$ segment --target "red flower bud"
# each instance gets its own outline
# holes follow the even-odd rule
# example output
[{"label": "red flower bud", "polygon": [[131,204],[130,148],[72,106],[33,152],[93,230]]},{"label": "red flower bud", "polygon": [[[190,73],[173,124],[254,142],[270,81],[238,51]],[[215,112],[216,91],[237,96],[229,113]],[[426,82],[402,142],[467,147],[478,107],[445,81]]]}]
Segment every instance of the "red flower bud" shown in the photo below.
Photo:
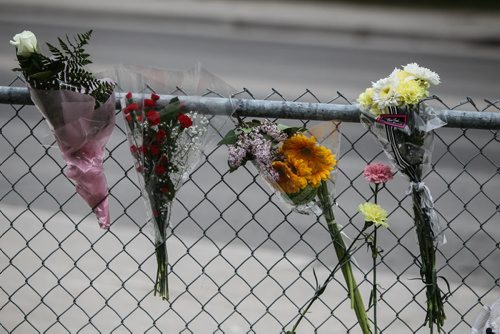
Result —
[{"label": "red flower bud", "polygon": [[157,141],[160,142],[161,142],[166,138],[167,134],[167,132],[165,130],[161,129],[159,129],[155,136]]},{"label": "red flower bud", "polygon": [[150,99],[144,99],[144,106],[147,107],[154,107],[156,106],[156,102],[154,100]]},{"label": "red flower bud", "polygon": [[151,125],[158,125],[160,122],[160,113],[157,111],[148,111],[146,114],[146,116]]},{"label": "red flower bud", "polygon": [[127,105],[124,111],[126,113],[130,113],[128,112],[139,110],[139,107],[137,103],[132,103]]},{"label": "red flower bud", "polygon": [[131,121],[132,123],[132,116],[130,114],[126,114],[125,117],[126,121],[130,123]]},{"label": "red flower bud", "polygon": [[164,185],[166,186],[162,186],[160,189],[161,192],[164,193],[168,193],[169,189],[168,186]]},{"label": "red flower bud", "polygon": [[138,152],[138,149],[136,145],[132,145],[131,147],[130,145],[130,149],[131,153],[135,154],[136,153]]},{"label": "red flower bud", "polygon": [[142,114],[138,114],[140,115],[136,115],[137,120],[138,122],[142,122],[143,118]]},{"label": "red flower bud", "polygon": [[153,93],[151,94],[151,98],[154,102],[155,101],[159,100],[160,96],[155,93]]},{"label": "red flower bud", "polygon": [[189,128],[191,125],[192,127],[192,121],[190,117],[182,113],[179,113],[178,118],[178,120],[182,128]]},{"label": "red flower bud", "polygon": [[127,98],[125,99],[131,100],[132,98],[132,93],[130,92],[128,92],[125,97]]},{"label": "red flower bud", "polygon": [[156,156],[159,155],[160,151],[160,150],[159,146],[155,145],[151,145],[149,149],[152,155]]},{"label": "red flower bud", "polygon": [[157,165],[155,168],[155,173],[159,175],[162,175],[166,173],[166,169],[165,167],[161,165]]}]

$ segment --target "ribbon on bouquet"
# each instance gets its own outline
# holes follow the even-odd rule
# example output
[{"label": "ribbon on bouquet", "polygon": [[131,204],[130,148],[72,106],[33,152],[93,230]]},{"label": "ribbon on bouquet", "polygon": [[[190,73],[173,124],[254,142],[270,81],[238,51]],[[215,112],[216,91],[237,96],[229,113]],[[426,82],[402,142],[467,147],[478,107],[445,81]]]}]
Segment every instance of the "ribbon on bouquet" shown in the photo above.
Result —
[{"label": "ribbon on bouquet", "polygon": [[419,193],[421,200],[422,209],[426,211],[431,221],[429,221],[434,238],[435,241],[445,245],[447,242],[446,238],[443,232],[443,227],[440,223],[439,219],[436,212],[434,208],[434,201],[431,192],[429,188],[423,181],[417,182],[410,181],[409,187],[406,192],[407,195],[410,195],[414,192]]}]

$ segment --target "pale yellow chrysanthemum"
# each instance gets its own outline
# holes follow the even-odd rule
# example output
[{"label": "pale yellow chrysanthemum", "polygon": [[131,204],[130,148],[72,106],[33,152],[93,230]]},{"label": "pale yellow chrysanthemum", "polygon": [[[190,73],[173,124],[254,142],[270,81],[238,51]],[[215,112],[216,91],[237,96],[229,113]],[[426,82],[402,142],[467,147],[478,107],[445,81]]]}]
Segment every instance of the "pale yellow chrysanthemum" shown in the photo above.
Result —
[{"label": "pale yellow chrysanthemum", "polygon": [[374,203],[366,202],[358,206],[358,210],[363,214],[365,222],[370,222],[378,226],[388,227],[390,226],[386,223],[387,217],[387,212],[379,205]]},{"label": "pale yellow chrysanthemum", "polygon": [[396,68],[391,74],[391,75],[389,76],[394,77],[400,82],[402,82],[410,80],[414,78],[411,73]]},{"label": "pale yellow chrysanthemum", "polygon": [[336,160],[334,155],[327,147],[317,144],[315,137],[308,138],[302,134],[296,134],[285,141],[282,146],[281,152],[287,161],[294,165],[300,161],[307,164],[310,169],[310,173],[304,176],[312,187],[318,187],[321,181],[328,180],[332,171],[336,164]]},{"label": "pale yellow chrysanthemum", "polygon": [[280,161],[276,161],[272,163],[272,167],[278,172],[279,178],[277,182],[280,187],[285,193],[290,194],[296,193],[303,189],[307,186],[307,182],[306,178],[298,175],[293,171],[290,165],[285,162]]},{"label": "pale yellow chrysanthemum", "polygon": [[401,81],[397,89],[399,95],[405,105],[414,105],[420,102],[424,98],[428,96],[428,92],[418,81],[412,80],[405,81]]},{"label": "pale yellow chrysanthemum", "polygon": [[364,92],[359,95],[358,100],[359,105],[361,109],[365,110],[369,110],[373,104],[373,88],[369,87],[371,88],[367,88]]}]

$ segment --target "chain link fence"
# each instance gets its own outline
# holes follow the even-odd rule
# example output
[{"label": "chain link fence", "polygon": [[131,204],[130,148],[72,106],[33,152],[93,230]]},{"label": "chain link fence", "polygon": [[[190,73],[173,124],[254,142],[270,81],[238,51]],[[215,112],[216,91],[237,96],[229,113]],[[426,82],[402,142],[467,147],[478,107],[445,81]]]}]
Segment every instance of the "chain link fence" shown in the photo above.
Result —
[{"label": "chain link fence", "polygon": [[[64,174],[65,165],[41,115],[33,106],[2,104],[0,112],[0,332],[19,333],[278,333],[291,328],[300,311],[314,293],[316,276],[322,282],[336,262],[329,235],[321,217],[299,214],[288,210],[266,186],[251,166],[229,174],[225,147],[209,147],[200,166],[194,171],[179,193],[174,205],[169,241],[171,300],[163,301],[152,294],[156,265],[153,244],[120,116],[109,144],[105,165],[110,191],[111,228],[107,231],[100,230],[92,213],[75,193],[72,183]],[[500,296],[500,141],[498,129],[476,129],[442,128],[437,131],[432,171],[425,177],[435,198],[436,208],[446,226],[447,244],[440,247],[437,260],[439,274],[447,278],[451,295],[445,305],[448,318],[445,327],[446,333],[467,333],[482,305],[491,303]],[[390,229],[379,232],[379,244],[383,251],[377,272],[380,291],[378,324],[382,333],[428,333],[428,328],[423,325],[425,314],[425,294],[417,266],[418,251],[411,212],[411,199],[404,194],[408,185],[404,177],[398,176],[379,193],[379,201],[389,212]],[[371,190],[362,177],[363,166],[372,161],[387,161],[376,142],[359,123],[344,123],[336,184],[336,215],[347,236],[355,236],[363,224],[356,205],[371,199]],[[341,277],[336,277],[299,327],[299,333],[359,333]],[[355,254],[357,282],[367,303],[371,287],[371,253],[362,247]],[[482,108],[468,98],[458,109],[499,112],[499,102],[485,101]],[[308,89],[296,101],[320,102]],[[285,101],[278,91],[273,90],[264,100]],[[328,103],[350,104],[340,93]],[[314,121],[287,119],[285,123],[304,125]],[[431,102],[441,109],[455,109],[436,99]],[[252,93],[244,90],[239,97],[253,99]],[[274,117],[279,110],[268,110],[268,117]],[[10,86],[23,84],[17,78]]]}]

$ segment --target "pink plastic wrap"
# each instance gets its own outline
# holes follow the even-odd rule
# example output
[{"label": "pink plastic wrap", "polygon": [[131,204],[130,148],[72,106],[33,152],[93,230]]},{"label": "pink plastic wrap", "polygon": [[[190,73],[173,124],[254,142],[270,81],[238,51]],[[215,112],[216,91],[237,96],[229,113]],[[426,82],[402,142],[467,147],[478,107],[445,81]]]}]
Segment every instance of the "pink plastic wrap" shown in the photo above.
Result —
[{"label": "pink plastic wrap", "polygon": [[110,223],[107,182],[104,174],[103,161],[105,150],[105,146],[111,136],[115,122],[115,105],[114,94],[102,105],[95,110],[95,99],[88,95],[66,90],[42,90],[30,89],[31,98],[46,119],[55,136],[56,140],[68,167],[65,175],[74,181],[77,193],[87,202],[97,217],[101,228],[105,229],[109,228]]}]

